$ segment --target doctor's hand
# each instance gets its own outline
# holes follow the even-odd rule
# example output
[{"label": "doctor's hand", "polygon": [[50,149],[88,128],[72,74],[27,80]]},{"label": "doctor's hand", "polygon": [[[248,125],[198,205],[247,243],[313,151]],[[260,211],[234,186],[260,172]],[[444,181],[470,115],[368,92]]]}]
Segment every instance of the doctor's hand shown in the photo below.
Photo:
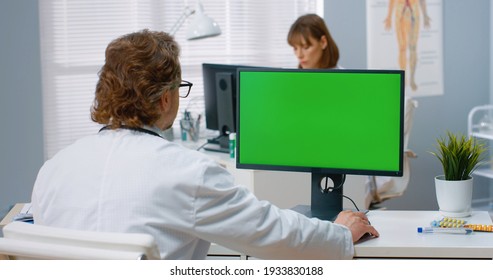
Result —
[{"label": "doctor's hand", "polygon": [[357,241],[364,235],[368,233],[376,237],[380,236],[378,232],[373,226],[371,226],[367,217],[364,213],[360,212],[354,212],[349,210],[345,210],[340,212],[337,217],[334,223],[340,224],[346,226],[351,231],[352,235],[353,242]]}]

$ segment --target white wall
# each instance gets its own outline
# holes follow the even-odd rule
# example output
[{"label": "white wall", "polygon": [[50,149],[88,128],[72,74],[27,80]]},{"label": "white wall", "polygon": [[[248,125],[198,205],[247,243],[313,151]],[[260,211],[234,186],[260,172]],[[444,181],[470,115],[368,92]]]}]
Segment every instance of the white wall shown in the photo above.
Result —
[{"label": "white wall", "polygon": [[29,201],[36,175],[43,161],[42,109],[39,34],[38,11],[38,0],[2,0],[0,4],[0,138],[0,216],[1,218],[14,203]]}]

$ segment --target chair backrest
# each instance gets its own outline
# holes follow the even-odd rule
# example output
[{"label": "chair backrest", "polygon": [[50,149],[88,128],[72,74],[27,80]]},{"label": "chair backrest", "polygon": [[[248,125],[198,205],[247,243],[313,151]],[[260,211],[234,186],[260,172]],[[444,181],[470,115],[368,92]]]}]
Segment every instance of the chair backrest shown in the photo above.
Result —
[{"label": "chair backrest", "polygon": [[0,255],[6,255],[13,259],[76,259],[80,260],[99,259],[159,259],[159,252],[154,239],[151,235],[138,233],[116,233],[83,231],[45,226],[21,222],[11,222],[3,228],[3,232],[4,238],[0,238]]},{"label": "chair backrest", "polygon": [[410,178],[411,171],[410,167],[409,158],[415,158],[416,154],[407,148],[412,127],[415,109],[418,107],[418,102],[408,97],[405,102],[404,127],[404,143],[403,166],[403,177],[383,177],[369,176],[367,183],[370,189],[369,193],[372,197],[371,204],[376,204],[388,199],[401,196],[407,188]]},{"label": "chair backrest", "polygon": [[408,144],[411,131],[413,124],[414,114],[415,110],[418,106],[418,101],[411,98],[407,98],[405,101],[405,105],[404,124],[404,150],[405,152],[408,148]]}]

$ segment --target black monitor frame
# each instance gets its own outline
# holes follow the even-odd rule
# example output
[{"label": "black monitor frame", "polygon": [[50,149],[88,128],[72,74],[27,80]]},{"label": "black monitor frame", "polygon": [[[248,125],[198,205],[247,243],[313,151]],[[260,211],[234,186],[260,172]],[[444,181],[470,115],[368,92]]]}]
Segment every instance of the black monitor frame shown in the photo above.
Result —
[{"label": "black monitor frame", "polygon": [[203,146],[205,150],[218,152],[229,153],[229,134],[236,132],[237,114],[237,104],[236,100],[237,96],[237,70],[240,68],[259,68],[259,67],[243,65],[225,64],[203,63],[202,68],[204,91],[204,97],[206,124],[206,129],[215,130],[219,132],[219,136],[213,139],[208,139],[208,143],[213,145],[209,145]]},{"label": "black monitor frame", "polygon": [[[237,92],[238,96],[237,109],[238,114],[237,125],[237,140],[236,164],[236,168],[285,171],[308,172],[312,173],[311,186],[311,206],[297,206],[294,209],[310,217],[315,217],[326,220],[334,220],[338,213],[342,210],[343,190],[343,186],[346,174],[367,175],[398,176],[402,176],[403,168],[404,114],[404,103],[405,99],[404,90],[404,71],[398,70],[354,70],[346,69],[330,70],[326,69],[320,70],[286,69],[238,69],[238,73]],[[400,86],[396,90],[396,94],[400,94],[399,123],[399,137],[400,141],[399,146],[399,170],[395,171],[347,169],[343,168],[328,168],[321,166],[306,167],[302,166],[269,165],[261,164],[242,163],[241,138],[241,94],[240,90],[241,82],[241,73],[245,71],[301,72],[340,72],[357,73],[396,74],[400,76]],[[324,187],[328,180],[332,181],[331,187]]]}]

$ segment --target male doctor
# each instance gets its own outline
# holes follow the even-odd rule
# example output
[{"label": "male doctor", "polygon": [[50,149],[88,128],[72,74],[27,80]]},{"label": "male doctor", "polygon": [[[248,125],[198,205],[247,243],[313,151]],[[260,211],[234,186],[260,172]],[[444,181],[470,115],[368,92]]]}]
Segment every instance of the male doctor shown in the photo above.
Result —
[{"label": "male doctor", "polygon": [[193,84],[182,80],[178,44],[167,33],[144,30],[117,38],[107,46],[105,63],[100,71],[91,116],[92,120],[104,126],[100,131],[79,140],[61,151],[43,165],[39,172],[32,194],[35,224],[89,231],[147,233],[155,237],[162,259],[205,259],[211,242],[263,259],[351,259],[354,252],[353,243],[366,233],[378,236],[378,232],[371,226],[363,213],[346,211],[340,213],[334,223],[304,216],[293,211],[280,209],[265,201],[260,201],[244,187],[235,185],[233,176],[207,156],[161,138],[162,131],[172,126],[177,114],[180,98],[188,95]]}]

